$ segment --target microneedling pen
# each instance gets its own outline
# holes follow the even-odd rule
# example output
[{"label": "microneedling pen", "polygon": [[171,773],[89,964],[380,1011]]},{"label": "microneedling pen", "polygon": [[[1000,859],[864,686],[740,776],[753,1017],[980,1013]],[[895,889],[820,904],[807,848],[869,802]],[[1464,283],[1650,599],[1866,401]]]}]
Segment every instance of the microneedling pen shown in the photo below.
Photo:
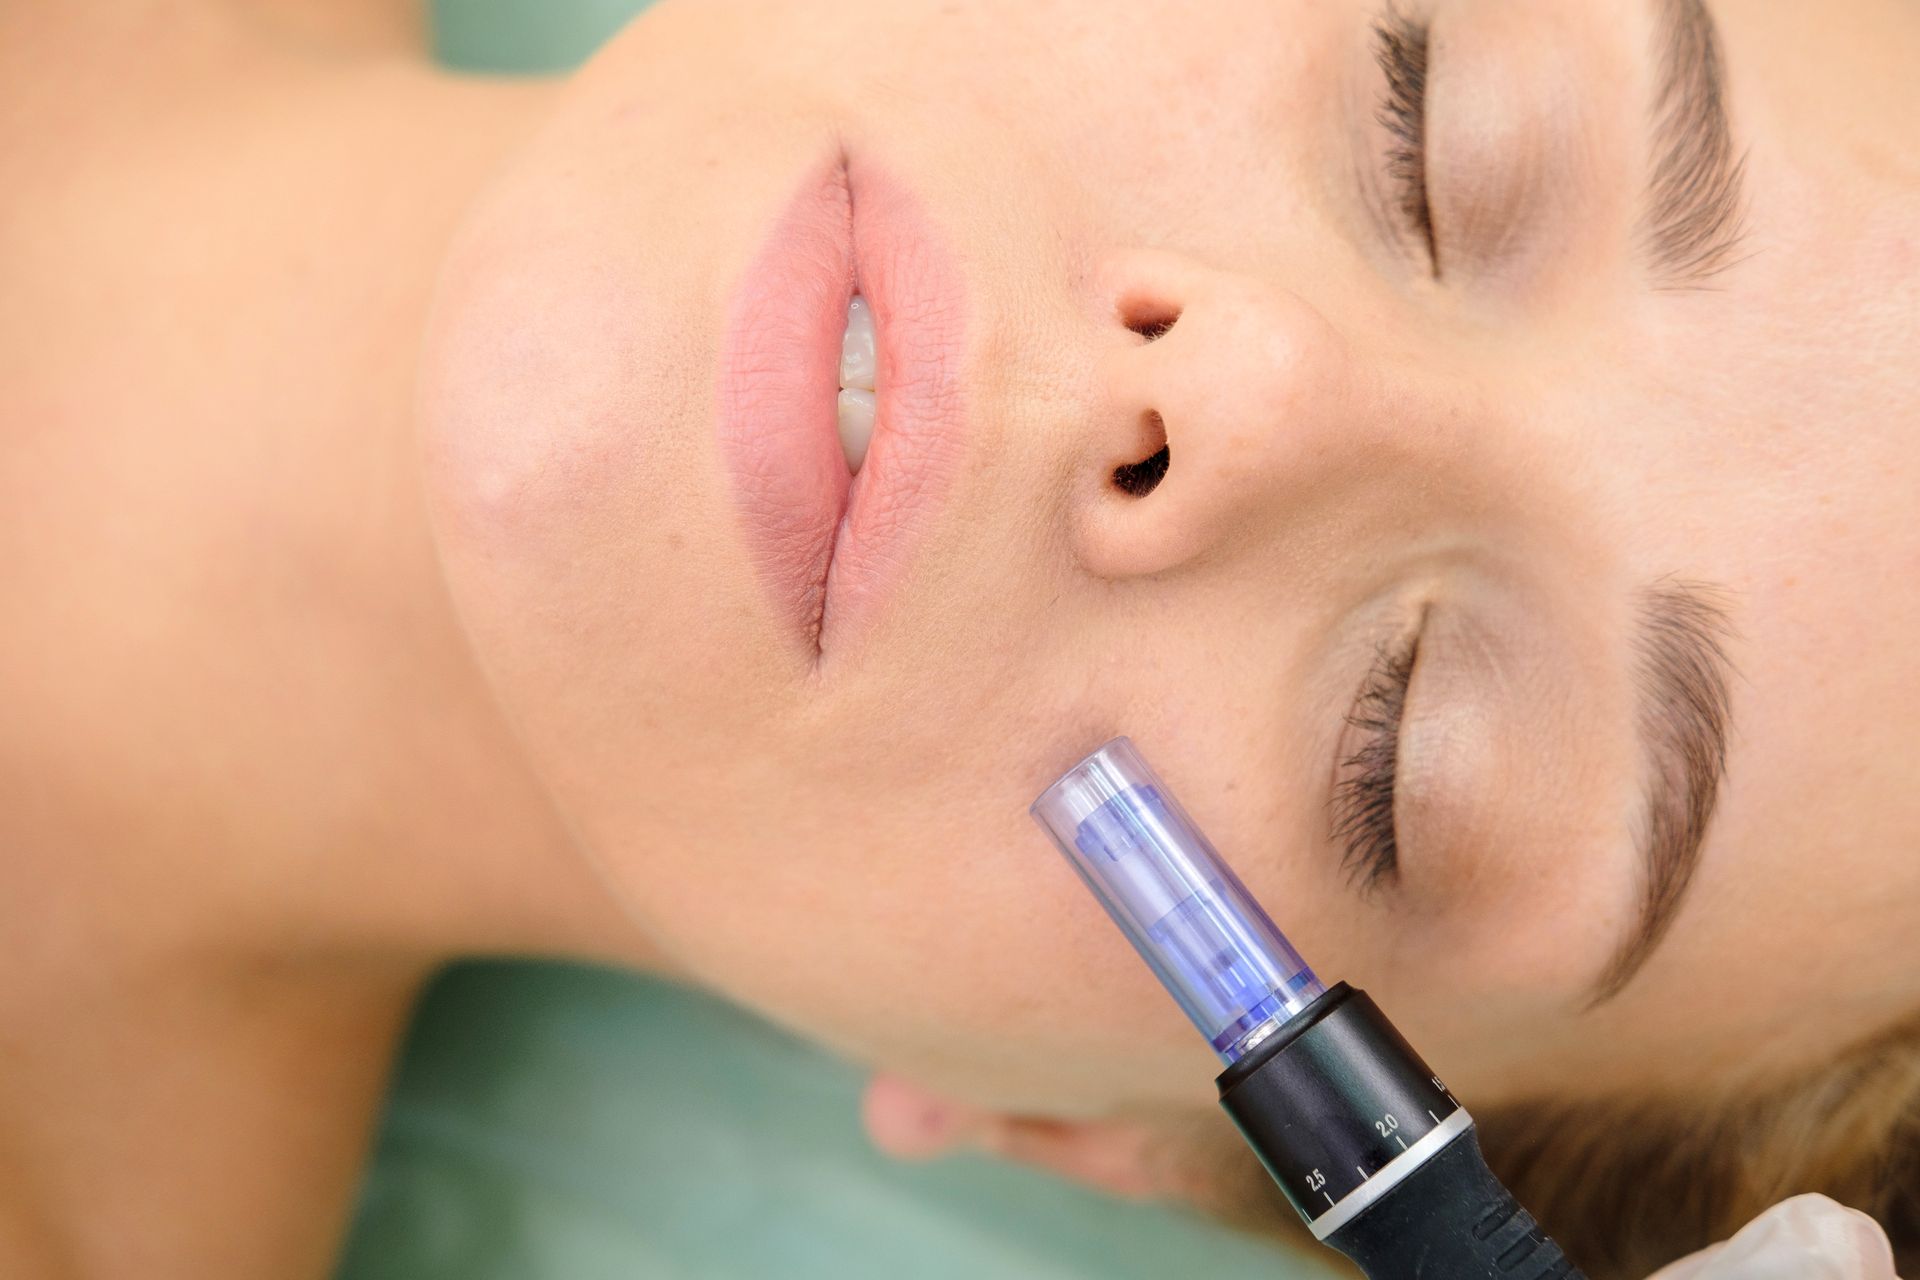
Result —
[{"label": "microneedling pen", "polygon": [[1031,809],[1121,930],[1226,1064],[1217,1081],[1222,1105],[1317,1239],[1350,1256],[1372,1280],[1580,1280],[1581,1274],[1488,1170],[1467,1113],[1365,993],[1342,983],[1324,986],[1249,894],[1127,738],[1110,741],[1076,765],[1036,800]]}]

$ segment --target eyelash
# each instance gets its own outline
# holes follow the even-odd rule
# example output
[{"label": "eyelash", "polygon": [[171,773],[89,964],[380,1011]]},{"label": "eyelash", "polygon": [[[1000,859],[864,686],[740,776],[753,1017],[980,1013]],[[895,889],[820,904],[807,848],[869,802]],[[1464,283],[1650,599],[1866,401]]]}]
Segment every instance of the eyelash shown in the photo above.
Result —
[{"label": "eyelash", "polygon": [[1375,118],[1391,136],[1385,169],[1397,189],[1399,210],[1410,226],[1423,239],[1435,276],[1439,274],[1437,243],[1427,191],[1425,142],[1427,77],[1430,25],[1409,17],[1391,4],[1383,17],[1374,24],[1374,51],[1385,80],[1385,92]]},{"label": "eyelash", "polygon": [[1398,875],[1398,852],[1394,808],[1400,726],[1415,662],[1418,635],[1393,649],[1382,647],[1361,691],[1346,718],[1347,724],[1366,735],[1358,748],[1340,764],[1342,776],[1333,796],[1333,836],[1344,848],[1342,863],[1352,881],[1365,891]]}]

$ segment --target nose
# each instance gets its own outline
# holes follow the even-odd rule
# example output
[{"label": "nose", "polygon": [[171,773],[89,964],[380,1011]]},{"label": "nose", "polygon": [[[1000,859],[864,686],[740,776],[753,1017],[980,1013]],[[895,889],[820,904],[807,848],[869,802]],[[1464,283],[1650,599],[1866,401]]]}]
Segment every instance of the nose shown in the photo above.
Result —
[{"label": "nose", "polygon": [[1350,464],[1368,428],[1353,354],[1343,335],[1307,300],[1270,280],[1218,269],[1167,251],[1130,251],[1104,263],[1099,286],[1114,318],[1138,337],[1109,350],[1099,371],[1100,398],[1087,444],[1097,482],[1076,513],[1074,538],[1079,559],[1095,575],[1115,578],[1164,572],[1246,534],[1250,527],[1284,516],[1293,497],[1304,498]]}]

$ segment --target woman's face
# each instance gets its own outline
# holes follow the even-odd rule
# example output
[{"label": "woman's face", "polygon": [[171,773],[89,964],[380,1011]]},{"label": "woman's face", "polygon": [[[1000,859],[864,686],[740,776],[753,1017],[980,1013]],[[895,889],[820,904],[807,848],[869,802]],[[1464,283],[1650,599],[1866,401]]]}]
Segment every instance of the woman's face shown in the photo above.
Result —
[{"label": "woman's face", "polygon": [[[1920,811],[1904,714],[1918,704],[1914,412],[1920,283],[1910,6],[1673,0],[1463,0],[1106,6],[1077,2],[796,6],[736,0],[660,7],[591,62],[472,219],[446,271],[422,393],[430,481],[448,573],[480,658],[562,815],[641,927],[686,973],[861,1058],[988,1104],[1051,1114],[1186,1108],[1210,1098],[1209,1054],[1025,813],[1036,793],[1109,735],[1130,734],[1320,974],[1364,985],[1469,1102],[1694,1080],[1803,1062],[1916,1002]],[[833,437],[837,335],[856,287],[877,316],[879,417],[867,461],[851,480]]]}]

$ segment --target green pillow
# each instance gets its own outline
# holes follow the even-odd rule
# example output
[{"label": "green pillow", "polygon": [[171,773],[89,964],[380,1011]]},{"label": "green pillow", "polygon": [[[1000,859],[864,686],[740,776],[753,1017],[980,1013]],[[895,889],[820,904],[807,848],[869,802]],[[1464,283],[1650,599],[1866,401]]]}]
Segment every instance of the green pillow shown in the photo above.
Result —
[{"label": "green pillow", "polygon": [[926,1165],[899,1165],[870,1150],[858,1126],[859,1073],[735,1008],[676,987],[602,969],[528,962],[476,962],[449,969],[424,999],[394,1088],[340,1280],[741,1279],[1164,1280],[1323,1280],[1329,1273],[1279,1249],[1177,1211],[1126,1204],[1025,1169],[968,1156]]}]

